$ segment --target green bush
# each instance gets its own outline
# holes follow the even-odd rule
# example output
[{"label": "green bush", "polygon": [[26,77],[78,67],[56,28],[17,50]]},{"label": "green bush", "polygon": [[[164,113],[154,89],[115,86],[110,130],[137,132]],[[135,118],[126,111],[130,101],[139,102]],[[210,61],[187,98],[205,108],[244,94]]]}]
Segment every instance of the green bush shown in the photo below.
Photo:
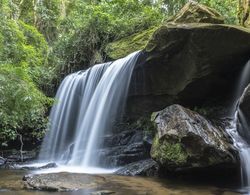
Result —
[{"label": "green bush", "polygon": [[225,0],[221,1],[215,0],[199,0],[199,2],[204,4],[215,9],[216,10],[225,18],[225,22],[229,24],[238,24],[238,15],[239,7],[238,9],[239,3],[239,1],[237,0]]},{"label": "green bush", "polygon": [[51,99],[47,98],[39,89],[40,83],[47,79],[46,77],[50,77],[52,76],[42,74],[48,69],[47,66],[48,46],[43,36],[33,27],[23,23],[24,22],[8,19],[0,20],[0,98],[0,142],[6,142],[12,139],[15,139],[18,133],[31,137],[37,137],[41,136],[46,127],[47,122],[46,113],[48,107],[51,103]]},{"label": "green bush", "polygon": [[45,129],[47,120],[45,116],[46,106],[50,104],[50,100],[41,92],[37,88],[31,79],[29,75],[26,67],[16,67],[10,64],[6,64],[0,66],[0,127],[0,140],[4,140],[7,141],[11,139],[15,139],[18,132],[22,134],[32,134],[35,136],[39,136]]}]

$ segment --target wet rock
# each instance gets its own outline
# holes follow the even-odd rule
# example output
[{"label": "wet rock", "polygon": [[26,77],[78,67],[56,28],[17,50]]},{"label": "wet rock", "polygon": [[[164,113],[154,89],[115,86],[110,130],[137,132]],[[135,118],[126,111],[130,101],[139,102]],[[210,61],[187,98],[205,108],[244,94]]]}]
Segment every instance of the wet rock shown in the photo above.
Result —
[{"label": "wet rock", "polygon": [[25,189],[29,189],[47,191],[69,191],[81,189],[88,189],[95,188],[99,185],[104,183],[105,182],[105,178],[104,177],[91,175],[74,173],[68,173],[63,172],[59,173],[50,173],[46,174],[30,175],[24,177],[23,180],[25,187]]},{"label": "wet rock", "polygon": [[55,163],[49,163],[43,166],[39,167],[39,169],[45,169],[52,168],[56,168],[57,166],[57,164]]},{"label": "wet rock", "polygon": [[149,151],[147,147],[145,147],[144,143],[140,142],[141,143],[134,143],[127,146],[116,146],[108,148],[105,148],[100,151],[101,155],[102,163],[103,164],[110,167],[121,166],[143,159],[149,158]]},{"label": "wet rock", "polygon": [[0,157],[0,166],[4,165],[6,163],[6,159],[2,157]]},{"label": "wet rock", "polygon": [[111,135],[108,135],[104,137],[104,143],[103,148],[99,151],[100,159],[102,159],[102,165],[104,165],[110,167],[121,166],[140,160],[149,158],[150,149],[151,145],[146,141],[144,140],[144,136],[143,131],[139,130],[128,130],[122,131],[122,129],[120,133],[115,133]]},{"label": "wet rock", "polygon": [[35,159],[37,155],[37,151],[36,150],[26,151],[22,151],[22,155],[21,156],[21,152],[17,150],[4,150],[3,152],[2,150],[3,156],[3,157],[7,159],[7,163],[11,163],[24,162],[31,161]]},{"label": "wet rock", "polygon": [[178,105],[172,105],[159,112],[153,114],[153,119],[157,126],[158,132],[154,140],[151,151],[151,157],[164,169],[171,172],[197,168],[202,168],[213,167],[223,165],[224,168],[231,167],[237,167],[237,153],[229,142],[230,142],[221,129],[212,125],[213,124],[197,113]]},{"label": "wet rock", "polygon": [[151,177],[152,176],[156,176],[158,175],[159,167],[157,163],[154,160],[150,159],[146,159],[148,160],[143,160],[132,163],[131,163],[127,165],[115,172],[115,173],[119,175],[134,176],[138,175],[141,176],[147,176]]},{"label": "wet rock", "polygon": [[17,168],[15,163],[11,163],[7,162],[6,163],[0,166],[0,169],[7,169],[10,170],[19,169],[21,168]]},{"label": "wet rock", "polygon": [[116,192],[107,190],[104,190],[100,191],[92,192],[91,195],[103,195],[116,194],[114,193]]},{"label": "wet rock", "polygon": [[222,16],[215,10],[204,5],[200,4],[196,2],[188,2],[180,11],[179,13],[172,18],[167,21],[167,22],[184,23],[204,23],[223,24],[224,22],[224,20]]},{"label": "wet rock", "polygon": [[57,164],[55,163],[49,163],[43,166],[38,167],[32,166],[20,166],[22,167],[18,166],[22,169],[25,170],[39,170],[43,169],[56,168],[57,166]]},{"label": "wet rock", "polygon": [[132,144],[131,143],[141,142],[143,139],[143,133],[142,131],[134,130],[122,130],[120,129],[121,132],[115,133],[110,135],[106,135],[104,138],[104,147],[120,146]]}]

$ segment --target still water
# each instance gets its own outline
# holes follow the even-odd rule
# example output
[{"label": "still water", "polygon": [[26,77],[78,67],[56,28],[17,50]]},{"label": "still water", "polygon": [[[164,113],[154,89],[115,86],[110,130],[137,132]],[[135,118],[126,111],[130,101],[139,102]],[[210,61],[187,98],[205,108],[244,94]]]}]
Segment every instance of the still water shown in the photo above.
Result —
[{"label": "still water", "polygon": [[101,174],[97,176],[104,178],[104,182],[99,183],[97,186],[88,189],[68,192],[44,192],[32,190],[27,190],[23,189],[24,185],[22,180],[23,176],[31,173],[32,172],[21,170],[0,170],[0,194],[7,195],[45,195],[49,194],[58,195],[86,195],[99,194],[103,194],[99,191],[105,191],[111,193],[115,195],[175,195],[181,195],[185,194],[190,195],[232,195],[240,193],[228,188],[217,187],[214,185],[207,185],[180,181],[170,179],[166,180],[154,178],[120,176],[108,174]]}]

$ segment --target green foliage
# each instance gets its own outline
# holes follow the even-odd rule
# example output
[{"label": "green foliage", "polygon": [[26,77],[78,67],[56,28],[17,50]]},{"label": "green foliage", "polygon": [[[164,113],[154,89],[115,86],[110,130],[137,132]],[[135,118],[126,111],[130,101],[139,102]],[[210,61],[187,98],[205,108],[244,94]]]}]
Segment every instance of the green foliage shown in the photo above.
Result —
[{"label": "green foliage", "polygon": [[238,22],[238,15],[239,7],[238,9],[239,3],[239,1],[237,0],[225,0],[221,1],[215,0],[199,0],[199,2],[204,4],[215,9],[225,18],[225,22],[231,24],[237,24]]},{"label": "green foliage", "polygon": [[17,131],[21,131],[22,134],[29,133],[33,133],[37,134],[38,130],[45,129],[46,121],[45,115],[46,109],[46,105],[50,104],[50,100],[40,92],[30,78],[29,74],[26,67],[16,67],[11,64],[6,64],[0,66],[0,126],[0,140],[7,140],[16,138]]},{"label": "green foliage", "polygon": [[100,1],[97,3],[92,3],[90,4],[79,0],[75,0],[70,6],[67,17],[64,19],[59,27],[60,34],[53,53],[56,55],[60,65],[58,70],[63,70],[66,74],[73,71],[85,68],[90,65],[101,62],[105,59],[105,54],[104,50],[107,44],[107,43],[149,28],[160,23],[163,19],[163,15],[157,7],[146,5],[139,1],[135,0],[126,0]]},{"label": "green foliage", "polygon": [[[46,125],[46,114],[47,106],[51,103],[51,99],[47,98],[41,91],[42,90],[47,94],[53,94],[54,86],[64,75],[87,67],[106,60],[107,56],[105,49],[108,43],[116,41],[116,43],[124,45],[124,51],[115,53],[120,57],[128,53],[130,48],[141,49],[147,40],[143,38],[150,35],[152,28],[161,24],[165,17],[177,13],[188,0],[84,0],[45,0],[41,1],[35,0],[0,0],[0,98],[0,140],[7,141],[16,137],[17,133],[25,134],[31,134],[37,137],[42,136]],[[203,3],[216,9],[226,18],[227,23],[237,23],[238,7],[238,0],[226,0],[222,1],[212,0],[199,0],[198,2]],[[137,128],[143,128],[146,132],[150,132],[152,128],[145,120],[138,120]],[[178,152],[180,146],[172,147]],[[144,31],[145,34],[135,34]]]},{"label": "green foliage", "polygon": [[[226,23],[233,24],[237,24],[238,22],[239,2],[238,0],[196,0],[196,2],[201,3],[215,9],[216,10],[225,18]],[[189,0],[158,0],[157,2],[164,8],[167,13],[168,16],[171,16],[177,13],[188,1]]]},{"label": "green foliage", "polygon": [[39,1],[41,2],[37,4],[36,13],[34,21],[35,25],[40,32],[44,35],[48,42],[50,42],[54,41],[57,37],[57,26],[59,25],[60,19],[60,4],[61,0],[42,0],[44,1]]},{"label": "green foliage", "polygon": [[32,70],[36,67],[41,66],[45,64],[47,59],[46,58],[48,50],[47,44],[42,35],[33,27],[23,23],[24,22],[7,19],[8,20],[1,20],[0,23],[1,26],[0,31],[1,42],[0,51],[1,51],[0,56],[0,64],[7,63],[12,63],[17,66],[21,66],[26,65]]},{"label": "green foliage", "polygon": [[163,6],[167,11],[168,15],[171,16],[177,13],[188,1],[189,0],[162,0]]},{"label": "green foliage", "polygon": [[46,79],[42,73],[46,71],[48,50],[48,46],[43,36],[35,28],[20,21],[16,21],[11,19],[0,20],[0,98],[0,141],[7,141],[11,139],[15,139],[18,133],[30,135],[31,134],[37,137],[41,135],[41,132],[45,130],[47,121],[45,113],[47,111],[47,107],[51,104],[51,100],[44,95],[37,87],[42,80]]}]

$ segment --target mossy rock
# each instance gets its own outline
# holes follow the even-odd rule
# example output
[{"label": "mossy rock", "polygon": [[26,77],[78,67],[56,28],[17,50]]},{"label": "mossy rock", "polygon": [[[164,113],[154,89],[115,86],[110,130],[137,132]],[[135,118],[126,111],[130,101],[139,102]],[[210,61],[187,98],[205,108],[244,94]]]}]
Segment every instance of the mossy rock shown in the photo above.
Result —
[{"label": "mossy rock", "polygon": [[249,28],[250,26],[250,1],[248,0],[242,0],[241,2],[240,0],[239,8],[239,12],[238,14],[240,23],[244,26]]},{"label": "mossy rock", "polygon": [[105,51],[108,57],[114,60],[124,57],[133,52],[144,49],[151,37],[157,28],[158,27],[153,27],[153,28],[134,34],[116,41],[108,44]]},{"label": "mossy rock", "polygon": [[202,116],[195,112],[178,105],[172,105],[155,114],[154,121],[157,127],[157,134],[152,145],[151,152],[151,157],[160,164],[161,168],[173,172],[177,170],[184,170],[188,169],[212,167],[226,164],[235,167],[237,166],[237,154],[236,150],[232,149],[234,147],[230,144],[230,140],[219,127],[216,127],[209,121]]},{"label": "mossy rock", "polygon": [[168,22],[181,23],[204,23],[223,24],[224,22],[224,18],[215,10],[211,8],[204,5],[200,4],[196,2],[188,2],[174,17],[166,21]]},{"label": "mossy rock", "polygon": [[162,165],[166,166],[170,168],[172,166],[176,167],[185,165],[187,162],[188,155],[184,148],[184,147],[180,142],[176,141],[173,140],[175,139],[170,140],[162,138],[160,140],[157,134],[154,140],[151,152],[151,156],[153,159],[157,159],[158,162]]}]

